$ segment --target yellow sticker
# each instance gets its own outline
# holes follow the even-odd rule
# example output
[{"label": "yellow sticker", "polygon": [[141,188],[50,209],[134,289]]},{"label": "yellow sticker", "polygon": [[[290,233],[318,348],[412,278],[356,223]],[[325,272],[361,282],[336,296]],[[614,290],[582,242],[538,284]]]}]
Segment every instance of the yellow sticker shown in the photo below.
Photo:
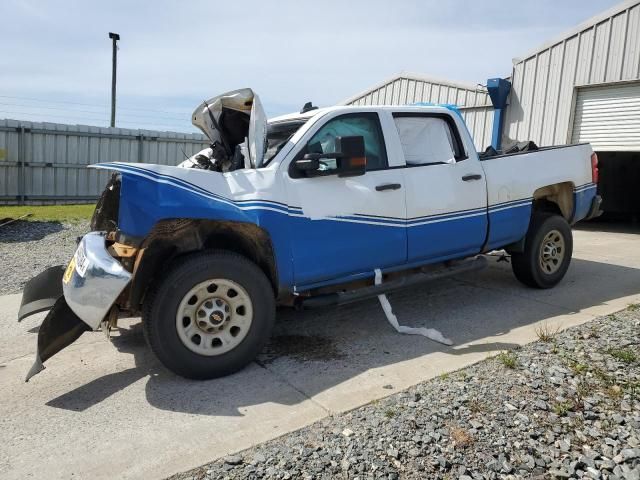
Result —
[{"label": "yellow sticker", "polygon": [[68,265],[63,276],[63,283],[66,284],[70,281],[74,271],[76,262],[75,259],[75,255],[74,255]]},{"label": "yellow sticker", "polygon": [[0,149],[0,160],[5,160],[7,157],[7,150],[5,149]]}]

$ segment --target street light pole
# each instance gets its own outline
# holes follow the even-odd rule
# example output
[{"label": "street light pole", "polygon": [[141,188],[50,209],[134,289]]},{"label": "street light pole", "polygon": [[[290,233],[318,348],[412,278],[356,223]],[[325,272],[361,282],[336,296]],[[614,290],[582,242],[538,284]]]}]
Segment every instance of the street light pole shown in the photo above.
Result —
[{"label": "street light pole", "polygon": [[112,40],[112,77],[111,100],[111,117],[110,126],[115,128],[116,102],[116,81],[117,59],[117,43],[120,39],[119,34],[115,33],[109,32],[109,36]]}]

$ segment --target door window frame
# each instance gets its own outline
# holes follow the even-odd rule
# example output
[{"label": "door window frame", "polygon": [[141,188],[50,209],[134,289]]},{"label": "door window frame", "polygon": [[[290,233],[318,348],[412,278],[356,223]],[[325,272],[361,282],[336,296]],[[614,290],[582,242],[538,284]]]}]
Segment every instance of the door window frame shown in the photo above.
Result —
[{"label": "door window frame", "polygon": [[[371,117],[374,121],[384,154],[384,160],[385,166],[378,168],[370,169],[366,169],[365,174],[372,172],[392,169],[397,167],[389,166],[389,152],[387,146],[379,112],[375,111],[360,111],[356,112],[341,113],[331,117],[324,121],[321,120],[325,117],[320,117],[316,123],[308,130],[300,140],[301,147],[292,155],[287,168],[289,177],[293,179],[308,178],[299,176],[293,169],[294,162],[302,157],[310,140],[314,137],[316,133],[330,122],[347,117],[356,117],[361,116]],[[328,174],[320,177],[335,175],[333,174]]]}]

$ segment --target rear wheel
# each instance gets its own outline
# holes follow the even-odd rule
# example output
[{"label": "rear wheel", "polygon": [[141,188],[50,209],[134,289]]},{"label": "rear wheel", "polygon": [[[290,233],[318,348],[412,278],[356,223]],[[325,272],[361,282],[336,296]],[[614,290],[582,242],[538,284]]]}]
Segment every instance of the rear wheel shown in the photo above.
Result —
[{"label": "rear wheel", "polygon": [[143,324],[147,341],[155,354],[166,367],[178,375],[193,379],[210,379],[230,374],[250,363],[260,351],[269,337],[275,318],[275,300],[272,287],[262,270],[246,258],[231,252],[218,251],[200,253],[187,257],[168,271],[161,282],[152,288],[145,300]]},{"label": "rear wheel", "polygon": [[535,213],[532,219],[526,236],[524,252],[512,253],[512,268],[516,278],[527,286],[544,289],[553,287],[560,282],[568,270],[571,260],[573,243],[571,229],[565,219],[557,214],[545,213]]}]

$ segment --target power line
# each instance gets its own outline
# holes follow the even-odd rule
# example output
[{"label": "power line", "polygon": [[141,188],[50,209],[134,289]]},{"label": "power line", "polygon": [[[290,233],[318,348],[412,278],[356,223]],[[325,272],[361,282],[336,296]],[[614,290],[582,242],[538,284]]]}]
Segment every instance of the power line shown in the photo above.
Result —
[{"label": "power line", "polygon": [[[148,129],[153,129],[152,127],[157,126],[175,128],[185,129],[186,125],[160,123],[158,122],[153,122],[145,123],[125,120],[119,123],[130,125],[134,125]],[[94,121],[103,123],[105,125],[96,125],[94,126],[104,127],[108,122],[106,118],[102,118],[68,115],[64,115],[45,113],[46,117],[51,117],[69,119],[73,118],[75,122],[76,120],[88,121]],[[0,110],[0,113],[7,114],[24,116],[25,115],[30,116],[38,114],[5,110]],[[35,120],[29,119],[29,121],[37,123],[47,122],[47,119],[41,119]]]},{"label": "power line", "polygon": [[[0,102],[0,105],[16,107],[21,107],[29,109],[40,109],[55,110],[76,113],[103,114],[101,113],[107,114],[106,110],[102,112],[98,111],[69,109],[66,107],[55,107],[43,105],[29,105],[13,103]],[[159,118],[172,121],[183,121],[186,117],[176,118],[170,117],[163,115],[141,114],[127,113],[126,114],[117,116],[120,118],[127,118],[131,117],[148,118]]]},{"label": "power line", "polygon": [[[109,106],[105,104],[96,104],[67,101],[57,100],[47,100],[39,98],[27,97],[0,95],[0,98],[5,98],[15,100],[24,100],[55,104],[64,104],[85,106],[102,108],[108,110]],[[162,113],[170,115],[177,115],[181,116],[184,114],[180,112],[173,112],[162,110],[153,109],[138,107],[119,107],[119,109]],[[190,112],[184,110],[185,114],[190,116]]]}]

